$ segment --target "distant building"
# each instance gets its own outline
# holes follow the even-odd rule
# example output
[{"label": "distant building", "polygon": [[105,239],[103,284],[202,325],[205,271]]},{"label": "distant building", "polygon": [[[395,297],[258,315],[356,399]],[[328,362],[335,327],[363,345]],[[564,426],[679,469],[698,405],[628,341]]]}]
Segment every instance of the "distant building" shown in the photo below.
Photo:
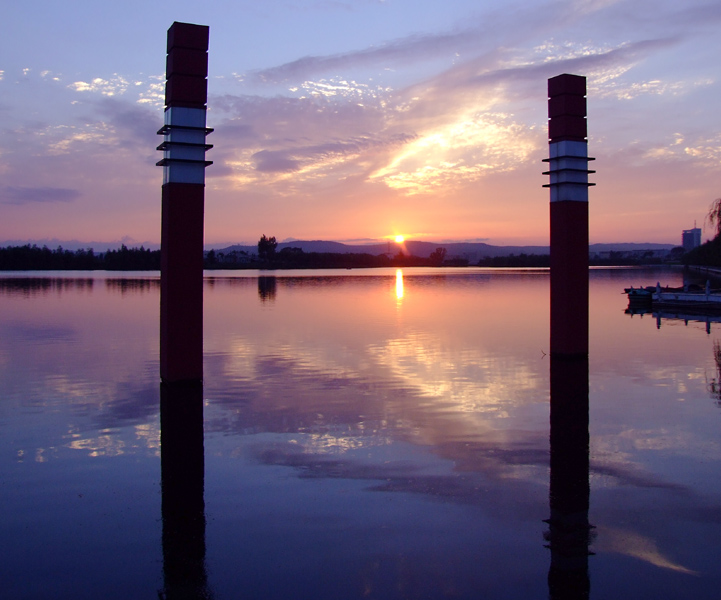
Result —
[{"label": "distant building", "polygon": [[701,245],[701,229],[696,227],[692,229],[688,230],[683,230],[682,235],[682,245],[685,252],[687,252]]}]

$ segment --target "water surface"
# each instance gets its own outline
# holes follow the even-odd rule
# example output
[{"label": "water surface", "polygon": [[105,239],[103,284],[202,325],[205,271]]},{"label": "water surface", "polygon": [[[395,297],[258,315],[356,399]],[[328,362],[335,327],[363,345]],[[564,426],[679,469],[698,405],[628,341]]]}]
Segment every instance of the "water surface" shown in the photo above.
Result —
[{"label": "water surface", "polygon": [[[178,429],[164,412],[162,479],[158,350],[159,284],[157,274],[4,274],[0,281],[0,476],[2,482],[0,540],[3,587],[9,598],[147,598],[188,596],[222,598],[562,598],[579,575],[583,583],[576,597],[713,598],[718,591],[721,524],[721,410],[715,349],[721,339],[721,324],[627,315],[624,286],[682,283],[680,271],[592,270],[588,378],[590,450],[586,455],[591,502],[583,512],[591,526],[582,549],[560,553],[550,532],[549,480],[549,273],[471,269],[392,269],[297,272],[205,273],[205,382],[196,394],[204,415],[204,435]],[[164,406],[179,406],[184,399],[165,389]],[[549,575],[552,562],[561,569],[561,589]]]}]

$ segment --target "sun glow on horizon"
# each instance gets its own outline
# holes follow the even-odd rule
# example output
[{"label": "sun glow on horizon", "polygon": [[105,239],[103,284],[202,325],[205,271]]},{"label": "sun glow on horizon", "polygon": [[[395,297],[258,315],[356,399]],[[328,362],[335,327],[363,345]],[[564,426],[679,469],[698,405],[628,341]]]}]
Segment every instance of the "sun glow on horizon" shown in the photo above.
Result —
[{"label": "sun glow on horizon", "polygon": [[405,241],[405,237],[402,235],[396,235],[394,238],[395,242],[399,244],[401,244]]}]

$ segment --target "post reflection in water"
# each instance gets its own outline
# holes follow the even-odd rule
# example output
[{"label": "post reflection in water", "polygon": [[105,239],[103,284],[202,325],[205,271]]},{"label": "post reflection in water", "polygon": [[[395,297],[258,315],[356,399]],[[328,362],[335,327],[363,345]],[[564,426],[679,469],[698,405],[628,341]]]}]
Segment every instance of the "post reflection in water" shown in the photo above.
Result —
[{"label": "post reflection in water", "polygon": [[550,527],[544,536],[551,551],[551,563],[548,575],[549,597],[554,600],[561,599],[584,599],[589,597],[590,583],[588,572],[588,559],[593,527],[588,520],[590,488],[589,483],[589,404],[588,357],[571,358],[551,357],[550,462],[550,488],[549,492],[550,518],[546,521]]},{"label": "post reflection in water", "polygon": [[207,585],[205,561],[204,465],[203,410],[203,384],[199,381],[177,383],[161,383],[161,436],[162,530],[164,589],[159,596],[165,599],[201,599],[212,598]]}]

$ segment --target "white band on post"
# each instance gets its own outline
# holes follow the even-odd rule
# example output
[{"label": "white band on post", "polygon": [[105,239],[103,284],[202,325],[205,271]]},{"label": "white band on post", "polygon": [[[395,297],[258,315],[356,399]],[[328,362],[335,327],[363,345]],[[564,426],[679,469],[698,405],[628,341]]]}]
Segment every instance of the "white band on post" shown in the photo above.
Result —
[{"label": "white band on post", "polygon": [[588,157],[587,142],[565,140],[549,143],[549,158],[543,161],[549,163],[549,171],[542,173],[549,176],[549,183],[542,187],[550,187],[550,202],[563,201],[569,201],[588,202],[588,187],[596,184],[588,183],[588,175],[596,172],[588,169],[588,162],[595,159]]},{"label": "white band on post", "polygon": [[206,127],[206,108],[170,107],[165,109],[164,125],[157,133],[165,137],[157,149],[164,152],[164,158],[156,164],[164,167],[163,183],[182,183],[205,184],[205,167],[213,163],[205,159],[205,152],[213,146],[206,143],[206,136],[214,130]]}]

